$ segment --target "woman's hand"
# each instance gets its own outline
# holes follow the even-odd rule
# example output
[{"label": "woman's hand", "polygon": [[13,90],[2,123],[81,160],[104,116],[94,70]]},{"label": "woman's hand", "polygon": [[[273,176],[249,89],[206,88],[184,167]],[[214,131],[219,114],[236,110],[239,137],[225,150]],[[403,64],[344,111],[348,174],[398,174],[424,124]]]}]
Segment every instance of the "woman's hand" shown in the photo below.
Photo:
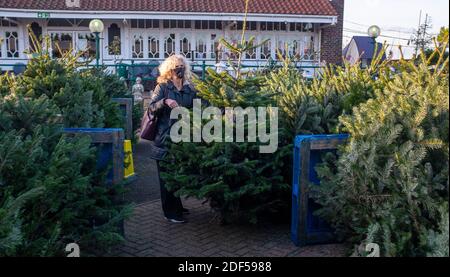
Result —
[{"label": "woman's hand", "polygon": [[177,106],[178,108],[178,103],[174,100],[170,99],[167,99],[163,102],[172,109],[176,108]]}]

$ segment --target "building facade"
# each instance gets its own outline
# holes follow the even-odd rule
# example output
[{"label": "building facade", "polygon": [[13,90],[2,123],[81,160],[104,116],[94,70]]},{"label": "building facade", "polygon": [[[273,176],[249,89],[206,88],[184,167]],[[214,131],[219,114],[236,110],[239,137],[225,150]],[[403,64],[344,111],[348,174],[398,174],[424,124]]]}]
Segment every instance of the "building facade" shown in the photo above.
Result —
[{"label": "building facade", "polygon": [[[379,56],[383,50],[383,44],[376,42],[376,39],[370,37],[364,36],[354,36],[349,43],[343,50],[343,57],[345,61],[352,65],[359,63],[362,68],[368,67],[372,62],[374,58]],[[384,60],[386,59],[386,53],[383,52],[381,59]]]},{"label": "building facade", "polygon": [[[176,1],[144,0],[129,0],[125,1],[109,0],[50,0],[44,1],[22,0],[0,0],[0,37],[3,41],[0,50],[0,66],[22,63],[26,63],[29,57],[24,50],[32,48],[26,27],[29,26],[38,37],[49,36],[51,40],[49,49],[54,57],[58,57],[62,52],[89,49],[84,58],[92,58],[96,52],[95,36],[89,31],[89,22],[93,19],[101,19],[105,27],[101,34],[100,57],[102,63],[113,64],[119,62],[159,62],[170,55],[178,53],[195,62],[205,62],[211,65],[228,58],[229,54],[220,45],[219,41],[222,37],[233,42],[239,41],[242,34],[245,0],[180,0]],[[266,42],[255,50],[245,53],[244,64],[259,66],[267,64],[271,59],[276,61],[278,50],[284,55],[295,56],[301,65],[315,66],[324,62],[340,63],[342,58],[342,33],[344,6],[344,0],[251,0],[249,5],[246,37],[256,36],[256,43]]]}]

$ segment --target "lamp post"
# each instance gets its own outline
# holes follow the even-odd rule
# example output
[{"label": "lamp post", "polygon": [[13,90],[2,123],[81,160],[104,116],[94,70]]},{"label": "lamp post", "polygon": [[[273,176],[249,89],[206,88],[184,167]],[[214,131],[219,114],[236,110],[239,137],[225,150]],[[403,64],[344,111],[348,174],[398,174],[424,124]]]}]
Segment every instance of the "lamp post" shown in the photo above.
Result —
[{"label": "lamp post", "polygon": [[96,65],[97,69],[99,67],[100,51],[100,38],[99,34],[103,32],[104,28],[104,25],[102,21],[98,19],[94,19],[90,22],[89,27],[90,31],[95,34],[96,42]]},{"label": "lamp post", "polygon": [[374,57],[378,56],[378,51],[379,51],[377,42],[376,41],[377,38],[381,35],[381,31],[380,27],[376,25],[373,25],[369,27],[368,32],[369,37],[371,37],[373,41],[374,47]]}]

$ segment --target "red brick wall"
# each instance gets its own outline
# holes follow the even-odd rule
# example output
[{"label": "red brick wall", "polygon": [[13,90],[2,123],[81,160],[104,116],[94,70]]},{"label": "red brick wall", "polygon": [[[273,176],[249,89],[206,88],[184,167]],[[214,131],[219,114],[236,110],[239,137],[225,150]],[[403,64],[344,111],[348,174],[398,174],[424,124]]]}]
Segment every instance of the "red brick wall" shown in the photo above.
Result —
[{"label": "red brick wall", "polygon": [[339,15],[337,24],[333,26],[327,26],[322,29],[321,42],[321,50],[320,57],[321,55],[321,60],[327,63],[338,64],[342,64],[342,54],[343,32],[344,10],[344,6],[345,0],[330,0],[331,3],[335,8]]}]

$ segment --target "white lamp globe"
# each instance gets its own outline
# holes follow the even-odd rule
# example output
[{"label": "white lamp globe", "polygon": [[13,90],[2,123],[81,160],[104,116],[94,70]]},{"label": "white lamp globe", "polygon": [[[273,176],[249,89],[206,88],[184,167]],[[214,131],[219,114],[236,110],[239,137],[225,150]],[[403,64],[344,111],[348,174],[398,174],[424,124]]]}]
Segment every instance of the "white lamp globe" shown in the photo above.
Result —
[{"label": "white lamp globe", "polygon": [[104,25],[102,21],[98,19],[94,19],[90,22],[89,27],[90,31],[93,33],[102,33],[104,29]]},{"label": "white lamp globe", "polygon": [[368,33],[369,37],[374,38],[376,38],[380,36],[381,32],[381,31],[380,27],[379,27],[375,25],[374,25],[370,27],[369,26]]}]

